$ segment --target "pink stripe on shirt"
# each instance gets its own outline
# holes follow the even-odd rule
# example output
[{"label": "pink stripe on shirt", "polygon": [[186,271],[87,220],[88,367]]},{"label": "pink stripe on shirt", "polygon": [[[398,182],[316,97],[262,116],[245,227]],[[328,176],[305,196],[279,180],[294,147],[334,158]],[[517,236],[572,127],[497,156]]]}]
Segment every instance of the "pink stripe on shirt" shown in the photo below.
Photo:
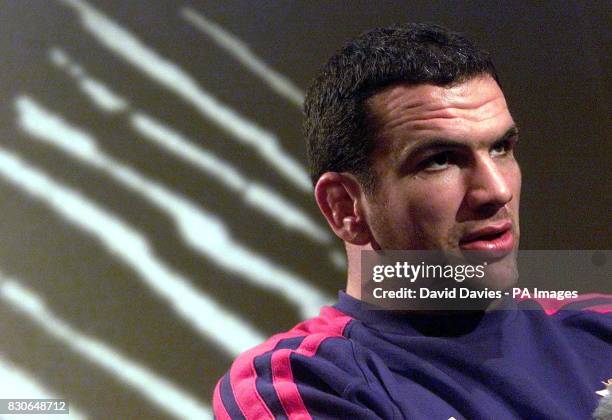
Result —
[{"label": "pink stripe on shirt", "polygon": [[214,390],[213,399],[213,409],[215,416],[217,420],[231,420],[231,419],[223,404],[220,393],[220,386],[223,376],[217,383]]},{"label": "pink stripe on shirt", "polygon": [[[576,298],[571,298],[563,300],[559,300],[552,298],[533,299],[531,298],[519,299],[519,301],[532,300],[541,305],[547,315],[552,315],[563,309],[564,306],[575,303],[600,298],[610,298],[610,295],[595,293],[581,294]],[[582,310],[588,310],[598,312],[608,312],[611,304],[596,304],[590,307],[588,306],[581,309]],[[608,310],[605,310],[607,306]],[[593,309],[598,308],[600,309]]]},{"label": "pink stripe on shirt", "polygon": [[[281,340],[302,336],[307,336],[296,351],[308,352],[311,356],[323,339],[334,336],[341,336],[345,326],[353,319],[345,314],[331,307],[323,307],[319,316],[303,322],[287,332],[275,335],[265,342],[242,354],[234,363],[230,371],[230,384],[238,406],[246,419],[273,419],[274,415],[270,410],[257,390],[256,385],[257,375],[254,364],[255,357],[269,351],[273,350]],[[272,355],[273,384],[278,394],[279,390],[274,379],[274,372],[281,374],[282,382],[279,397],[284,409],[296,413],[307,412],[295,385],[291,371],[289,356],[292,350],[282,349],[275,351]],[[319,342],[314,346],[309,334],[314,334],[314,337],[321,337]],[[289,418],[300,418],[288,413]],[[284,400],[280,395],[289,395]]]}]

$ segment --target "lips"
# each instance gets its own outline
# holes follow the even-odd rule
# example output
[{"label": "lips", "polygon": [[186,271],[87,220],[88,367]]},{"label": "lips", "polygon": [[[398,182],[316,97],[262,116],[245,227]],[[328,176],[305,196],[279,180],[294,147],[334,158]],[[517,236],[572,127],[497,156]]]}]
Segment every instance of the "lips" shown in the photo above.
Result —
[{"label": "lips", "polygon": [[492,225],[470,232],[462,237],[458,245],[462,250],[482,252],[494,258],[500,258],[506,255],[512,251],[514,246],[514,236],[512,230],[512,222],[505,222],[502,224]]}]

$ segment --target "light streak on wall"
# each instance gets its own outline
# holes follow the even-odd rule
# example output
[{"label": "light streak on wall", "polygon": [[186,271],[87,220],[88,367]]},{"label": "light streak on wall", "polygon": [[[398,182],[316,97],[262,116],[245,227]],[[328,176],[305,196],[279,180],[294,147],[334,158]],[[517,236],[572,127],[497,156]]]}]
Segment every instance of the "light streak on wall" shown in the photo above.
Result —
[{"label": "light streak on wall", "polygon": [[[0,353],[0,399],[68,399],[51,391],[43,385],[38,382],[38,380],[8,360]],[[68,401],[69,407],[69,414],[54,416],[58,419],[64,419],[77,420],[86,419],[87,417],[72,401]],[[49,419],[48,415],[42,415],[30,414],[26,416],[25,415],[0,415],[0,419],[12,420]]]},{"label": "light streak on wall", "polygon": [[301,210],[275,192],[261,184],[247,180],[243,175],[223,160],[200,148],[191,141],[162,123],[143,113],[138,112],[131,115],[131,121],[134,127],[143,135],[171,153],[194,165],[214,177],[225,185],[241,195],[247,203],[272,217],[282,225],[298,230],[319,243],[327,243],[331,241],[330,235]]},{"label": "light streak on wall", "polygon": [[260,78],[273,90],[286,99],[287,99],[301,109],[304,99],[304,94],[296,85],[283,75],[276,71],[255,54],[251,50],[244,42],[227,31],[222,27],[189,7],[183,7],[180,12],[182,17],[211,38],[228,53],[243,64],[245,68],[253,73]]},{"label": "light streak on wall", "polygon": [[174,63],[162,57],[127,30],[82,0],[57,0],[76,10],[80,17],[83,27],[103,45],[153,79],[178,95],[197,109],[205,117],[215,123],[237,140],[254,148],[266,161],[302,191],[310,193],[312,188],[307,172],[299,162],[283,151],[275,135],[261,128],[255,123],[240,115],[234,110],[223,104],[202,88],[195,79]]},{"label": "light streak on wall", "polygon": [[114,113],[127,110],[128,105],[125,99],[116,94],[105,85],[101,83],[97,80],[86,75],[82,67],[72,62],[65,52],[58,48],[52,48],[49,55],[52,62],[57,66],[67,71],[72,76],[77,79],[80,89],[100,108],[104,111]]},{"label": "light streak on wall", "polygon": [[[207,295],[195,289],[190,280],[175,272],[156,257],[144,235],[128,225],[115,215],[92,202],[77,192],[57,182],[13,153],[0,147],[0,177],[34,197],[40,200],[65,219],[95,238],[114,255],[137,273],[141,281],[169,304],[172,309],[197,331],[210,338],[231,354],[237,354],[261,342],[265,337],[235,315],[226,310]],[[93,151],[87,144],[79,144],[83,153]]]},{"label": "light streak on wall", "polygon": [[116,97],[102,85],[96,82],[95,80],[87,78],[80,81],[81,88],[96,100],[101,107],[110,112],[115,112],[119,111],[125,107],[125,103],[121,102],[119,98]]},{"label": "light streak on wall", "polygon": [[47,333],[64,344],[83,357],[111,373],[113,377],[131,387],[149,401],[177,418],[205,419],[212,418],[210,407],[201,402],[165,378],[160,376],[138,362],[130,359],[109,345],[98,339],[83,334],[49,310],[42,298],[13,279],[1,278],[0,283],[0,297],[18,311],[26,315]]},{"label": "light streak on wall", "polygon": [[329,252],[329,257],[332,262],[337,269],[342,270],[346,270],[347,266],[346,254],[337,250],[333,250]]},{"label": "light streak on wall", "polygon": [[[92,102],[103,110],[112,112],[125,111],[130,113],[130,122],[137,131],[147,139],[152,141],[174,155],[210,175],[229,188],[241,194],[241,198],[254,207],[271,216],[283,226],[300,231],[316,242],[330,244],[331,240],[329,233],[310,218],[307,214],[280,195],[266,186],[250,181],[228,162],[216,156],[185,137],[166,124],[141,111],[131,111],[127,101],[99,80],[87,76],[82,67],[69,57],[62,48],[55,47],[50,50],[49,56],[52,62],[76,78],[82,90]],[[346,258],[336,250],[331,250],[328,256],[334,267],[343,272],[346,267]],[[84,80],[101,88],[92,90],[84,88]],[[97,96],[97,90],[102,93]]]},{"label": "light streak on wall", "polygon": [[127,101],[99,80],[87,76],[82,67],[76,63],[61,48],[53,47],[49,54],[52,63],[72,74],[75,68],[80,70],[75,77],[82,91],[91,99],[94,104],[103,110],[113,112],[124,111],[129,112],[131,124],[139,133],[174,155],[217,179],[223,184],[239,194],[250,205],[262,211],[273,218],[283,226],[300,231],[318,243],[331,243],[331,238],[329,233],[315,222],[303,211],[268,187],[255,182],[251,182],[229,163],[209,152],[183,136],[167,125],[140,111],[131,111],[127,105]]},{"label": "light streak on wall", "polygon": [[144,197],[172,218],[185,242],[199,252],[213,259],[216,264],[231,272],[239,274],[248,280],[262,287],[278,292],[300,309],[302,316],[306,317],[315,316],[321,306],[330,301],[318,290],[299,277],[281,268],[232,239],[230,234],[221,220],[209,214],[188,199],[169,190],[103,153],[98,147],[92,136],[70,125],[61,118],[49,112],[26,96],[20,96],[16,101],[20,126],[34,138],[48,143],[84,162],[104,171],[117,181]]}]

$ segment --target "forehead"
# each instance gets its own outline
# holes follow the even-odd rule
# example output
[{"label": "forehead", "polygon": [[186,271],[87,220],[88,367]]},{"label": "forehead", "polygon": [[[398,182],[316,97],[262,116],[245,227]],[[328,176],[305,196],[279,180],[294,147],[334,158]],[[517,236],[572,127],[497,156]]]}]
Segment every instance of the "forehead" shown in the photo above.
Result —
[{"label": "forehead", "polygon": [[423,139],[440,138],[466,142],[482,142],[501,135],[513,124],[503,93],[493,78],[486,76],[471,79],[463,83],[448,87],[437,86],[429,84],[413,85],[400,84],[389,87],[369,98],[366,103],[375,132],[376,144],[375,150],[380,151]]}]

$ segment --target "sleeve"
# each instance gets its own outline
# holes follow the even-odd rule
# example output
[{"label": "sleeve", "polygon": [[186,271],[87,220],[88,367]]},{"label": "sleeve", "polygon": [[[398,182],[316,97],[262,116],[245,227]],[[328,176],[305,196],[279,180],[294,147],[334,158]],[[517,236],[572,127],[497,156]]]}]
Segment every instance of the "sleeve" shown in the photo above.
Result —
[{"label": "sleeve", "polygon": [[604,314],[612,312],[612,295],[596,293],[580,294],[576,297],[562,300],[553,298],[531,298],[519,301],[522,304],[528,304],[532,302],[540,306],[547,315],[554,315],[561,311],[584,311]]},{"label": "sleeve", "polygon": [[213,407],[217,419],[297,419],[350,418],[369,419],[392,418],[397,414],[385,395],[379,395],[369,387],[354,357],[350,341],[342,337],[332,337],[315,334],[287,342],[281,342],[273,350],[238,358],[228,373],[220,379],[214,392]]},{"label": "sleeve", "polygon": [[577,298],[571,300],[560,308],[562,310],[587,311],[605,314],[612,312],[612,295],[595,293],[581,295]]}]

